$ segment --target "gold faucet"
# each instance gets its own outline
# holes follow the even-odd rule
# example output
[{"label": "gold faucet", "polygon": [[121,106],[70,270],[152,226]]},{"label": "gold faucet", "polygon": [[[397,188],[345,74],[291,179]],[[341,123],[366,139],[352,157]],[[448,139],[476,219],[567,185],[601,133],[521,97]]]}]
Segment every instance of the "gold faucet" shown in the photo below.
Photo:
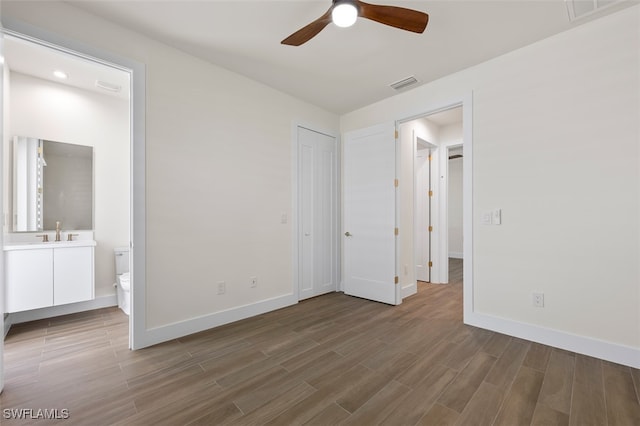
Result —
[{"label": "gold faucet", "polygon": [[60,221],[56,221],[56,230],[55,241],[57,242],[61,241],[61,229],[60,227],[61,223]]}]

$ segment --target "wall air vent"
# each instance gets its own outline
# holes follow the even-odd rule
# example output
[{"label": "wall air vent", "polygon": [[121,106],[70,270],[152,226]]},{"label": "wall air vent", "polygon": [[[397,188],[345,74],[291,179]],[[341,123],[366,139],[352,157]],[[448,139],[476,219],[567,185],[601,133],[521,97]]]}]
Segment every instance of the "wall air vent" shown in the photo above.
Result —
[{"label": "wall air vent", "polygon": [[121,91],[121,86],[114,84],[106,82],[100,80],[96,80],[95,84],[97,88],[116,93]]},{"label": "wall air vent", "polygon": [[404,79],[395,82],[389,85],[395,90],[399,91],[410,86],[415,84],[419,82],[418,81],[415,77],[411,76]]},{"label": "wall air vent", "polygon": [[567,8],[569,19],[571,21],[588,16],[612,5],[620,3],[625,0],[565,0],[565,4]]}]

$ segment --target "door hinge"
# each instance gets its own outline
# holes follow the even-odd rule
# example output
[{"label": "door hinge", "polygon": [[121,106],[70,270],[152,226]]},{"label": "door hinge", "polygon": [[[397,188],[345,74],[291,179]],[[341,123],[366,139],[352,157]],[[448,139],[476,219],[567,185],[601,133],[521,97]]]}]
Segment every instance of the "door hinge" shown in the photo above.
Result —
[{"label": "door hinge", "polygon": [[394,186],[397,187],[399,186],[399,181],[398,179],[394,179]]},{"label": "door hinge", "polygon": [[428,194],[430,196],[428,197],[433,197],[433,192],[431,189]]},{"label": "door hinge", "polygon": [[43,152],[42,146],[39,146],[37,149],[37,153],[40,154],[44,153]]},{"label": "door hinge", "polygon": [[431,261],[429,261],[428,264],[429,267],[432,267],[433,266],[433,262]]},{"label": "door hinge", "polygon": [[396,227],[394,230],[394,235],[398,236],[399,234],[399,228]]},{"label": "door hinge", "polygon": [[395,139],[398,139],[399,135],[398,130],[395,130],[394,136],[395,134]]},{"label": "door hinge", "polygon": [[431,153],[428,157],[428,160],[431,161],[432,160],[432,156]]},{"label": "door hinge", "polygon": [[428,229],[429,232],[433,232],[433,226],[429,226]]},{"label": "door hinge", "polygon": [[398,284],[399,282],[399,278],[400,277],[396,276],[394,278],[394,284]]}]

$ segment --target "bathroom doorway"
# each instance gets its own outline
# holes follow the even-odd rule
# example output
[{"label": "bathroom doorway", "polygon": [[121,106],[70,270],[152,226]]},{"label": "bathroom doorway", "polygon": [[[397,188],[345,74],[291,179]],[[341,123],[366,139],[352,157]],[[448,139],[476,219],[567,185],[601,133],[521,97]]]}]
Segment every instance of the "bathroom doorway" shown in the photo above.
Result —
[{"label": "bathroom doorway", "polygon": [[[143,336],[144,323],[137,318],[144,318],[144,244],[135,247],[134,241],[144,241],[145,228],[144,223],[144,66],[133,61],[113,57],[109,54],[32,28],[22,28],[17,24],[13,24],[16,28],[4,28],[2,36],[5,61],[4,96],[4,139],[3,188],[9,188],[11,167],[9,160],[11,151],[9,142],[14,133],[30,133],[43,139],[78,141],[93,144],[101,136],[93,125],[90,107],[76,111],[76,126],[54,123],[68,133],[49,136],[47,123],[38,122],[31,117],[32,128],[26,129],[26,120],[20,120],[21,113],[12,114],[11,108],[22,107],[17,94],[33,93],[34,84],[51,96],[69,100],[82,98],[98,109],[105,108],[112,112],[119,109],[107,126],[110,131],[118,129],[118,147],[103,144],[94,148],[93,217],[93,237],[97,242],[95,254],[95,298],[84,302],[30,311],[6,314],[1,310],[5,324],[3,336],[12,324],[42,318],[92,310],[108,306],[116,306],[114,247],[131,247],[129,255],[132,267],[131,294],[138,294],[137,300],[132,304],[131,314],[127,320],[129,348],[135,349],[144,345],[136,335]],[[53,80],[52,71],[60,71],[60,64],[70,64],[66,82]],[[73,113],[68,103],[59,102],[57,112]],[[8,210],[9,197],[6,190],[3,199],[5,218]],[[5,235],[12,232],[11,220],[5,220]],[[19,82],[11,98],[12,76]],[[0,280],[0,291],[4,291],[5,282],[3,276]],[[33,108],[41,108],[42,104],[35,104]]]}]

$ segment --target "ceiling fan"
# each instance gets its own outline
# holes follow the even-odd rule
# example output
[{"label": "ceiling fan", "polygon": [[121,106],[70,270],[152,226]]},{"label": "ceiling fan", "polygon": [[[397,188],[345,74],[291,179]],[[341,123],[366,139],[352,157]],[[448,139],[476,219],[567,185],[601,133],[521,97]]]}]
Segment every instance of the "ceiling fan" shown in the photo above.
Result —
[{"label": "ceiling fan", "polygon": [[427,13],[401,7],[369,4],[359,0],[333,0],[331,7],[319,18],[282,40],[281,44],[299,46],[308,41],[316,35],[332,21],[338,26],[345,27],[353,25],[358,17],[361,17],[394,27],[421,34],[425,30],[429,17]]}]

